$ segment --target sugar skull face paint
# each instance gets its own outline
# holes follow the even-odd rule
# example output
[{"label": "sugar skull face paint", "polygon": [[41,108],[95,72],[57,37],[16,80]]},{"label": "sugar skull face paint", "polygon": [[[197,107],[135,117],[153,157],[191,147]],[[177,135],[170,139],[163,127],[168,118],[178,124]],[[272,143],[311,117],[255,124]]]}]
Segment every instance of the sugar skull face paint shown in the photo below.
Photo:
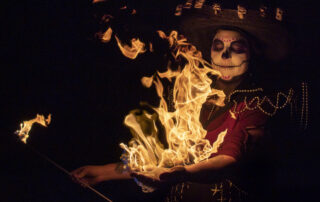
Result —
[{"label": "sugar skull face paint", "polygon": [[214,37],[211,49],[211,59],[213,68],[221,72],[222,76],[220,77],[224,80],[228,81],[237,76],[240,76],[246,72],[248,68],[248,64],[250,56],[248,41],[238,32],[230,30],[219,30]]}]

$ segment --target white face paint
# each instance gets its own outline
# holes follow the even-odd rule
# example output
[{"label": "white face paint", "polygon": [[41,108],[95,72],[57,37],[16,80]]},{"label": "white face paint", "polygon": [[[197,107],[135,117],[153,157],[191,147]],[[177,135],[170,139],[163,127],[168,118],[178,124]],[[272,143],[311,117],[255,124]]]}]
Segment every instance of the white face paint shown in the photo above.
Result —
[{"label": "white face paint", "polygon": [[249,47],[248,42],[239,32],[228,30],[219,30],[216,34],[213,40],[211,51],[211,56],[212,64],[213,68],[221,72],[222,76],[221,77],[222,79],[227,81],[231,80],[235,77],[243,74],[247,71],[248,67],[248,61],[250,57],[249,52]]}]

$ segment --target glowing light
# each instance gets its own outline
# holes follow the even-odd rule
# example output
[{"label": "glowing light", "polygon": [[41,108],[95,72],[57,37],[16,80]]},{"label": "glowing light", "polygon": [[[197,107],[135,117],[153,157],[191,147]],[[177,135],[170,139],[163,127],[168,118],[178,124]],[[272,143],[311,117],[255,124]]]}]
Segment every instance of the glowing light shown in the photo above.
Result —
[{"label": "glowing light", "polygon": [[19,136],[20,140],[26,144],[28,139],[30,130],[31,130],[34,123],[37,123],[45,127],[46,127],[50,124],[51,120],[51,114],[48,115],[46,119],[43,115],[36,114],[38,115],[33,119],[26,121],[22,121],[24,122],[20,124],[20,130],[18,130],[14,133],[17,134]]},{"label": "glowing light", "polygon": [[123,44],[117,36],[115,36],[117,43],[122,53],[122,54],[131,59],[135,59],[140,53],[142,53],[146,52],[145,45],[145,44],[138,39],[133,38],[131,41],[131,45]]},{"label": "glowing light", "polygon": [[[218,148],[223,141],[227,133],[227,129],[219,134],[217,140],[211,145],[209,141],[205,137],[207,132],[202,126],[199,119],[202,106],[209,96],[215,96],[219,98],[212,102],[219,106],[223,106],[225,97],[223,91],[210,88],[211,80],[208,75],[215,75],[220,76],[219,72],[212,69],[208,63],[201,58],[201,52],[197,51],[195,47],[187,43],[185,38],[179,39],[177,31],[172,31],[168,37],[161,31],[157,31],[160,37],[168,40],[170,47],[175,50],[174,57],[186,60],[184,68],[180,67],[174,71],[169,68],[167,71],[162,73],[158,72],[150,77],[143,77],[141,81],[146,88],[155,85],[157,94],[160,100],[159,106],[152,109],[157,113],[152,114],[143,110],[133,110],[125,118],[124,123],[130,130],[133,136],[128,145],[121,143],[120,145],[127,153],[127,163],[131,170],[158,178],[160,173],[173,166],[191,164],[199,162],[208,159],[212,154],[216,153]],[[167,78],[173,85],[173,95],[174,111],[169,111],[167,102],[163,94],[164,90],[162,81]],[[155,122],[159,119],[164,128],[166,141],[168,145],[166,149],[159,140],[159,132]]]},{"label": "glowing light", "polygon": [[103,34],[101,38],[101,41],[105,43],[108,43],[111,39],[112,35],[112,31],[113,32],[111,28],[109,27]]}]

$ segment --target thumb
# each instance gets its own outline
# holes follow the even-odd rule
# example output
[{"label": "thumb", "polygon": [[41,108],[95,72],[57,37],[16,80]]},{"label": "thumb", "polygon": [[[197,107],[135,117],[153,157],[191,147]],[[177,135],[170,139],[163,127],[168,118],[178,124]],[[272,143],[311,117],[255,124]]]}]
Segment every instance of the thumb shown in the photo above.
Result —
[{"label": "thumb", "polygon": [[185,172],[185,168],[183,167],[178,166],[171,169],[173,170],[171,172],[167,172],[163,173],[159,176],[160,180],[171,181],[179,181],[183,179],[184,177]]},{"label": "thumb", "polygon": [[86,171],[85,167],[82,167],[78,169],[72,173],[74,177],[81,178],[85,176],[87,172]]},{"label": "thumb", "polygon": [[166,172],[161,174],[160,173],[159,179],[165,181],[167,181],[171,179],[174,175],[174,173],[170,172]]}]

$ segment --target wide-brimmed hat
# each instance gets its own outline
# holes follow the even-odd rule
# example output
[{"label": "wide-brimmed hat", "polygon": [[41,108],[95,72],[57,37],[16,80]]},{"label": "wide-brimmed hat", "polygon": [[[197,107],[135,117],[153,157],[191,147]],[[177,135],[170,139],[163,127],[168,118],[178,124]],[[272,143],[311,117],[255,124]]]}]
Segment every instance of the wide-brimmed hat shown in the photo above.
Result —
[{"label": "wide-brimmed hat", "polygon": [[[210,59],[210,53],[212,40],[216,31],[224,27],[233,28],[237,30],[241,30],[245,33],[258,41],[261,47],[261,52],[264,57],[272,61],[278,61],[284,58],[288,55],[290,47],[289,38],[289,34],[285,26],[285,22],[282,21],[282,16],[278,16],[275,14],[267,16],[263,11],[253,10],[246,10],[241,7],[236,10],[234,9],[215,9],[214,6],[208,6],[204,5],[201,9],[197,8],[189,9],[184,9],[180,17],[181,19],[179,28],[181,33],[187,37],[187,39],[201,51],[204,58],[208,60]],[[281,15],[281,10],[277,10],[279,15]]]}]

